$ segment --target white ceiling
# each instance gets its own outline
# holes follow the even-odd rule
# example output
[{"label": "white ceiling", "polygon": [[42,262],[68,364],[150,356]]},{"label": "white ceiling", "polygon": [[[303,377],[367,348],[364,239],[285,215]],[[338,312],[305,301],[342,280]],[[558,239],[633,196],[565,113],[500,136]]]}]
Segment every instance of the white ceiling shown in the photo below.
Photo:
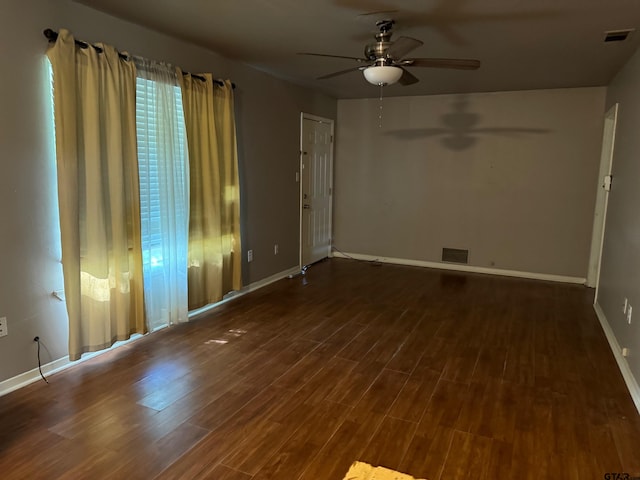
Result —
[{"label": "white ceiling", "polygon": [[[312,52],[362,57],[365,44],[373,40],[376,20],[392,17],[396,22],[394,38],[408,36],[422,40],[425,44],[412,52],[408,57],[474,58],[483,64],[477,72],[428,68],[409,68],[421,81],[411,86],[393,85],[385,88],[385,96],[480,92],[607,85],[640,44],[640,31],[633,34],[623,43],[603,43],[605,31],[640,27],[640,0],[272,0],[76,0],[88,6],[208,48],[226,57],[243,62],[282,78],[319,89],[338,98],[376,97],[379,91],[378,87],[366,83],[359,71],[326,80],[315,80],[318,76],[349,68],[358,64],[349,60],[300,56],[296,52]],[[133,52],[136,46],[126,46]]]}]

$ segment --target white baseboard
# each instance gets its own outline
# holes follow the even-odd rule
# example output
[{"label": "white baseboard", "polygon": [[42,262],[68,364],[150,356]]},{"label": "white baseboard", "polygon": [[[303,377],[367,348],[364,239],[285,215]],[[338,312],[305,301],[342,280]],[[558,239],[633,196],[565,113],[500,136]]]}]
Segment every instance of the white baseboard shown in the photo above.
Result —
[{"label": "white baseboard", "polygon": [[496,275],[549,281],[565,283],[580,284],[585,284],[587,278],[537,273],[481,267],[469,265],[445,263],[386,257],[373,256],[371,255],[352,253],[346,253],[334,251],[331,256],[339,258],[352,258],[357,260],[372,261],[394,264],[429,268],[464,272]]},{"label": "white baseboard", "polygon": [[[215,304],[208,305],[199,309],[189,312],[189,318],[190,320],[209,312],[219,306],[277,281],[300,272],[300,268],[297,266],[289,269],[243,287],[240,291],[230,293],[221,301]],[[94,357],[113,350],[114,349],[132,342],[144,336],[145,335],[134,335],[128,340],[116,343],[110,348],[96,352],[85,353],[80,360],[71,362],[68,356],[55,360],[42,366],[43,375],[47,376],[75,365]],[[0,382],[0,397],[20,388],[24,387],[41,379],[38,368],[36,368]]]},{"label": "white baseboard", "polygon": [[224,297],[221,301],[214,304],[207,305],[201,308],[189,312],[189,319],[192,320],[200,316],[210,312],[216,308],[228,302],[236,299],[248,293],[259,289],[289,276],[300,272],[300,268],[296,266],[263,279],[245,286],[240,290],[231,292]]},{"label": "white baseboard", "polygon": [[[74,361],[70,361],[68,355],[41,366],[44,377],[78,364],[119,347],[125,345],[145,336],[141,334],[135,334],[126,340],[117,342],[108,349],[95,352],[89,352],[82,355],[81,359]],[[0,396],[4,395],[42,379],[38,368],[33,369],[16,376],[0,382]]]},{"label": "white baseboard", "polygon": [[620,346],[601,306],[596,302],[594,305],[595,312],[599,320],[618,365],[637,410],[640,414],[640,387],[631,370],[625,357],[622,356],[622,351]]},{"label": "white baseboard", "polygon": [[[0,396],[4,395],[30,384],[41,378],[38,368],[36,368],[0,382]],[[68,367],[71,363],[69,360],[68,356],[66,356],[42,366],[42,371],[45,376]]]}]

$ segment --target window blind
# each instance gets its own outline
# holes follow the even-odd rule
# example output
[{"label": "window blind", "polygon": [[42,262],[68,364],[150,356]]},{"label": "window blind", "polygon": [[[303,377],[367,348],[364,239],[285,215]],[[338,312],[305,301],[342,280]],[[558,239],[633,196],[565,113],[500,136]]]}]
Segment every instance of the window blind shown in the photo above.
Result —
[{"label": "window blind", "polygon": [[[157,116],[157,103],[166,100],[158,97],[158,92],[155,81],[138,77],[136,83],[136,120],[138,152],[143,262],[153,267],[162,265],[164,256],[162,245],[163,226],[172,221],[162,207],[161,192],[170,187],[162,168],[167,159],[161,158],[161,152],[166,152],[165,143],[178,138],[177,144],[170,146],[174,154],[170,162],[182,162],[179,171],[184,171],[185,147],[185,136],[184,117],[180,90],[178,86],[174,86],[176,93],[173,97],[176,116],[179,120],[176,125],[166,125],[163,119]],[[183,203],[173,206],[177,216],[185,216],[186,212]],[[173,135],[166,135],[167,129],[173,130]],[[185,186],[188,178],[182,178],[182,182]]]}]

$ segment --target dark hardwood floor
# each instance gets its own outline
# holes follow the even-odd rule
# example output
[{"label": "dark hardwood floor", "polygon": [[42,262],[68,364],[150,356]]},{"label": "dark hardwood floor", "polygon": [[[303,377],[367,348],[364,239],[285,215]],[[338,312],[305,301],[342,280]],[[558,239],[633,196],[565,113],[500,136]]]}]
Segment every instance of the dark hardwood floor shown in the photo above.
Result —
[{"label": "dark hardwood floor", "polygon": [[4,479],[178,479],[255,480],[278,479],[341,480],[353,461],[361,460],[432,480],[477,479],[604,479],[607,472],[624,472],[640,476],[640,420],[592,308],[592,290],[577,286],[332,259],[312,267],[304,278],[281,281],[222,306],[208,317],[161,331],[51,376],[49,385],[39,382],[0,398],[0,477]]}]

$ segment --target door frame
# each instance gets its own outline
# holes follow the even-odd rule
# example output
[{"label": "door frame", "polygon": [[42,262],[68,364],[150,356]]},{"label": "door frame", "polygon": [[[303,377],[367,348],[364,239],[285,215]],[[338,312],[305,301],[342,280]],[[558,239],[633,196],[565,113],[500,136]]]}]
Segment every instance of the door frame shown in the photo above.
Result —
[{"label": "door frame", "polygon": [[306,119],[318,122],[330,124],[331,137],[332,139],[330,151],[330,164],[329,183],[331,192],[331,200],[329,206],[329,231],[330,243],[328,256],[331,257],[331,244],[333,240],[333,177],[335,133],[335,120],[303,112],[301,112],[300,117],[299,154],[299,163],[296,178],[299,184],[299,196],[298,200],[299,204],[299,267],[303,273],[307,266],[303,264],[303,230],[304,226],[303,217],[303,200],[302,183],[303,145],[304,139],[303,135],[304,129],[304,120]]},{"label": "door frame", "polygon": [[605,189],[603,183],[606,176],[611,175],[612,171],[619,103],[616,103],[608,109],[604,116],[603,135],[600,164],[598,176],[598,187],[594,212],[594,218],[589,262],[586,285],[589,287],[595,287],[594,303],[597,302],[603,249],[606,224],[606,220],[609,196],[610,191]]}]

